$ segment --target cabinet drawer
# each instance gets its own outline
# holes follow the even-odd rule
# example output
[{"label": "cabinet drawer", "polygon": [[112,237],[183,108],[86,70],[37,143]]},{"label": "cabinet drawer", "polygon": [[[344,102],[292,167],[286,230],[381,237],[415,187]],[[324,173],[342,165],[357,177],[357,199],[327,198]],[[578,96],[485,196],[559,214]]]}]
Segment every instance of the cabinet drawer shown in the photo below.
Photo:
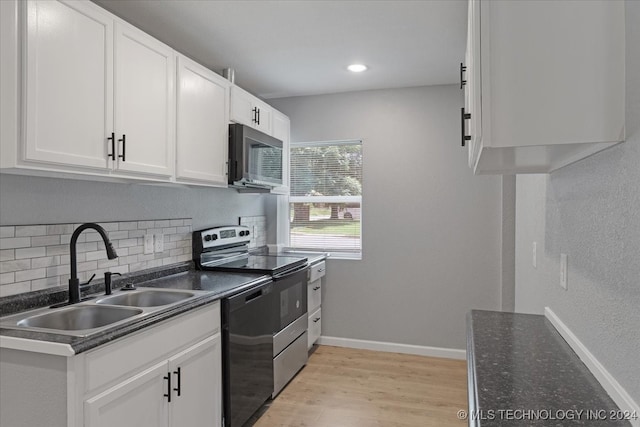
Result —
[{"label": "cabinet drawer", "polygon": [[312,312],[316,309],[321,306],[321,294],[322,290],[321,279],[316,279],[318,280],[308,283],[307,298],[307,304],[308,312]]},{"label": "cabinet drawer", "polygon": [[326,270],[325,265],[325,261],[322,261],[322,262],[315,264],[310,267],[309,279],[310,283],[325,276]]},{"label": "cabinet drawer", "polygon": [[317,310],[308,317],[308,348],[309,350],[312,346],[318,339],[321,335],[321,326],[322,322],[321,317],[321,309]]},{"label": "cabinet drawer", "polygon": [[217,300],[215,303],[177,317],[169,319],[155,326],[119,340],[112,344],[108,344],[86,354],[85,373],[86,388],[88,392],[153,364],[174,354],[185,347],[216,333],[220,331],[220,304]]}]

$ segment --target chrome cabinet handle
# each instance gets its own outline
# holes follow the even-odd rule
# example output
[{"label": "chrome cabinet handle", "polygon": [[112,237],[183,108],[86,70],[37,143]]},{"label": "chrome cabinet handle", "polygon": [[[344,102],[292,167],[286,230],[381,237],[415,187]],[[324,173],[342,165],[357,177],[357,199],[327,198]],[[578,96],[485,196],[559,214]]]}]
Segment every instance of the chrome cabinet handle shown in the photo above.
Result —
[{"label": "chrome cabinet handle", "polygon": [[320,289],[320,286],[316,286],[318,287],[314,287],[313,290],[315,291]]},{"label": "chrome cabinet handle", "polygon": [[320,317],[313,319],[313,322],[316,323],[320,320]]},{"label": "chrome cabinet handle", "polygon": [[467,69],[467,67],[462,63],[460,63],[460,89],[463,89],[463,86],[465,86],[467,82],[467,81],[463,79],[463,74]]}]

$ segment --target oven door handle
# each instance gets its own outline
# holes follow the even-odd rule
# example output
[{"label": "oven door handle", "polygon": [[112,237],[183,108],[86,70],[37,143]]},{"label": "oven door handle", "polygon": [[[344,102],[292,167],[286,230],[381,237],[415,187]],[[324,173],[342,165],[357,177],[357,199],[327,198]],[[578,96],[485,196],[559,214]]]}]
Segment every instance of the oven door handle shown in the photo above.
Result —
[{"label": "oven door handle", "polygon": [[310,266],[306,262],[305,264],[296,268],[273,276],[274,279],[279,279],[297,273],[306,269]]}]

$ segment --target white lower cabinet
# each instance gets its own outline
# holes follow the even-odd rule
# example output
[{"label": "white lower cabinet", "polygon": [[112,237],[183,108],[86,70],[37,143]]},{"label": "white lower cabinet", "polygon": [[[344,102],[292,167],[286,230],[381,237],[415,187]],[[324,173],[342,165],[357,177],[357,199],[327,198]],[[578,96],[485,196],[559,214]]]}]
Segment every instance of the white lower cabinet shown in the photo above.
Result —
[{"label": "white lower cabinet", "polygon": [[215,425],[216,420],[221,420],[220,405],[211,404],[221,400],[221,362],[220,335],[216,334],[166,361],[160,363],[116,385],[104,392],[85,401],[85,427],[105,427],[129,425],[139,427],[154,427],[158,426],[181,427]]},{"label": "white lower cabinet", "polygon": [[321,327],[322,323],[321,314],[321,308],[318,308],[315,312],[309,315],[308,322],[308,348],[311,348],[316,341],[318,340],[321,335]]},{"label": "white lower cabinet", "polygon": [[69,427],[180,427],[221,426],[222,395],[221,364],[220,304],[215,302],[83,353],[67,356],[4,348],[0,348],[0,405],[0,426],[35,425]]},{"label": "white lower cabinet", "polygon": [[311,264],[308,275],[307,296],[308,320],[308,333],[307,337],[308,341],[309,350],[321,335],[321,309],[322,287],[322,279],[326,273],[326,265],[325,260]]},{"label": "white lower cabinet", "polygon": [[85,417],[85,427],[101,427],[124,426],[129,425],[139,427],[168,427],[168,401],[163,395],[166,390],[166,381],[167,363],[165,362],[154,366],[113,387],[101,394],[85,401],[84,407]]}]

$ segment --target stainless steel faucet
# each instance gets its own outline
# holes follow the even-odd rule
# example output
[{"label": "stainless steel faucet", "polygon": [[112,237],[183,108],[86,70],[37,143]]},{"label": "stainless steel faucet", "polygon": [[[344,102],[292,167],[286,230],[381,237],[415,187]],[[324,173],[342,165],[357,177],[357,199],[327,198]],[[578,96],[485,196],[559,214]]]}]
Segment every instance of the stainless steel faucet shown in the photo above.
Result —
[{"label": "stainless steel faucet", "polygon": [[112,260],[118,257],[118,256],[109,239],[105,230],[97,224],[93,223],[86,223],[79,226],[72,234],[70,242],[70,267],[71,269],[69,283],[69,304],[72,304],[80,302],[80,284],[77,275],[77,265],[76,246],[79,235],[85,230],[90,228],[98,232],[104,241],[108,259]]}]

